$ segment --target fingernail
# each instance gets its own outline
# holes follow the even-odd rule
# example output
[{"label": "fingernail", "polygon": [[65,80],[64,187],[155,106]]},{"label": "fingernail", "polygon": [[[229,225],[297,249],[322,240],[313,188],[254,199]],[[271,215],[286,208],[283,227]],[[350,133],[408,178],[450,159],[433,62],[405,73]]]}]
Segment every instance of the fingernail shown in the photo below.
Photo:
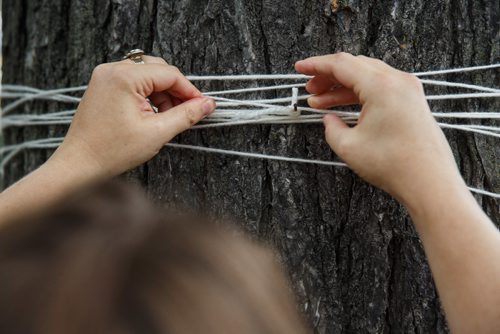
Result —
[{"label": "fingernail", "polygon": [[210,98],[207,98],[203,103],[202,107],[204,112],[204,116],[207,116],[212,113],[215,109],[216,105],[214,100]]},{"label": "fingernail", "polygon": [[317,105],[318,99],[316,96],[312,96],[307,99],[307,101],[308,105],[312,107],[315,107],[313,106]]}]

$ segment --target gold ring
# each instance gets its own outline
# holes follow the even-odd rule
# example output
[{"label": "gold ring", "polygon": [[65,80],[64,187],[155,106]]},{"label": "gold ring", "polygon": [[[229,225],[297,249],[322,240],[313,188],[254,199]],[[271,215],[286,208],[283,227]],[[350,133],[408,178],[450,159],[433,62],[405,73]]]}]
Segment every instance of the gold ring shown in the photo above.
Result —
[{"label": "gold ring", "polygon": [[[143,50],[139,49],[134,49],[127,53],[127,55],[123,58],[124,60],[128,59],[132,60],[135,64],[145,64],[145,63],[142,57],[143,57],[145,53]],[[155,113],[158,113],[158,108],[153,104],[149,98],[146,98],[146,99]]]},{"label": "gold ring", "polygon": [[142,57],[143,57],[145,53],[143,50],[139,49],[134,49],[127,53],[127,55],[122,59],[129,59],[133,61],[134,63],[139,64],[145,64],[145,63]]}]

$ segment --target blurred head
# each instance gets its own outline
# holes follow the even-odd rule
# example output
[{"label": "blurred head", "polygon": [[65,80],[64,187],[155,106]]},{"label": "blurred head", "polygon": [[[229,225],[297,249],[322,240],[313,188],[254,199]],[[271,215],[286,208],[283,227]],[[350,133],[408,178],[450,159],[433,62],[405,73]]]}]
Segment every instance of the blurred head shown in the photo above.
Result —
[{"label": "blurred head", "polygon": [[194,217],[184,218],[167,215],[150,205],[140,193],[124,186],[110,185],[76,196],[44,216],[7,226],[0,231],[0,333],[70,334],[77,333],[131,333],[152,334],[177,333],[304,333],[305,329],[298,313],[285,278],[273,253],[226,228]]}]

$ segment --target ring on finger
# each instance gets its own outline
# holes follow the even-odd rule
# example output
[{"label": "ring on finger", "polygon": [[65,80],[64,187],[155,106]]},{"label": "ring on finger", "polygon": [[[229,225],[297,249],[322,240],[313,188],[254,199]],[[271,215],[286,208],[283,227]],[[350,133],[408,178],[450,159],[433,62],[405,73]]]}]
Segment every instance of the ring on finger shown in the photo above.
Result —
[{"label": "ring on finger", "polygon": [[143,50],[139,49],[133,49],[126,54],[123,59],[129,59],[135,63],[136,64],[145,64],[143,57],[145,54],[145,52]]}]

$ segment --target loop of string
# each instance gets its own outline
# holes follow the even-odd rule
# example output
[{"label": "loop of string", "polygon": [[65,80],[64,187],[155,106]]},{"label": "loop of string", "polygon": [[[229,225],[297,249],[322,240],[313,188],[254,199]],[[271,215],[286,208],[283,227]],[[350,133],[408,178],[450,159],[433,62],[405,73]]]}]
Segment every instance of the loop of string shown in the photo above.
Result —
[{"label": "loop of string", "polygon": [[[321,123],[325,114],[334,113],[349,124],[355,125],[360,115],[360,111],[324,110],[311,108],[298,105],[308,99],[310,95],[299,95],[299,90],[306,86],[305,82],[291,83],[205,92],[204,95],[214,98],[217,102],[217,110],[191,129],[197,129],[254,124],[304,124]],[[75,113],[75,109],[38,114],[9,114],[21,106],[31,101],[37,100],[76,104],[82,101],[80,97],[67,94],[81,93],[86,90],[87,86],[70,87],[51,90],[42,90],[30,87],[17,85],[2,85],[1,97],[5,100],[15,100],[3,108],[2,130],[11,127],[22,127],[36,125],[61,125],[70,124]],[[451,112],[432,112],[440,127],[493,137],[500,138],[500,127],[480,124],[457,124],[448,122],[454,120],[500,120],[500,112],[491,111],[463,112],[449,111]],[[430,95],[426,96],[428,101],[443,100],[493,98],[500,98],[500,88],[472,84],[419,78],[423,85],[473,90],[473,92],[452,94]],[[169,143],[170,148],[195,150],[207,153],[213,153],[252,158],[340,167],[347,167],[341,162],[306,159],[220,149],[189,145]],[[254,81],[279,80],[306,81],[312,77],[294,74],[273,74],[271,75],[187,76],[190,81]],[[62,138],[50,138],[30,141],[0,148],[1,161],[0,166],[2,174],[7,163],[17,154],[26,149],[44,149],[55,148],[62,142]],[[500,68],[500,64],[488,65],[414,73],[418,77]],[[290,96],[254,100],[230,98],[224,96],[277,91],[290,91]],[[472,192],[499,199],[500,195],[482,189],[469,187]]]},{"label": "loop of string", "polygon": [[[175,143],[169,143],[164,146],[176,149],[183,149],[192,150],[200,152],[233,156],[255,159],[310,164],[334,167],[348,168],[347,164],[341,162],[321,160],[298,158],[265,154],[222,149]],[[9,157],[11,158],[20,152],[25,149],[55,149],[61,144],[64,138],[60,137],[61,138],[55,138],[36,140],[26,142],[10,146],[9,150],[0,149],[0,154],[7,152],[6,158]],[[471,187],[467,187],[471,192],[496,199],[500,199],[500,194],[487,191],[483,189]],[[4,159],[0,164],[2,172],[7,162]]]}]

